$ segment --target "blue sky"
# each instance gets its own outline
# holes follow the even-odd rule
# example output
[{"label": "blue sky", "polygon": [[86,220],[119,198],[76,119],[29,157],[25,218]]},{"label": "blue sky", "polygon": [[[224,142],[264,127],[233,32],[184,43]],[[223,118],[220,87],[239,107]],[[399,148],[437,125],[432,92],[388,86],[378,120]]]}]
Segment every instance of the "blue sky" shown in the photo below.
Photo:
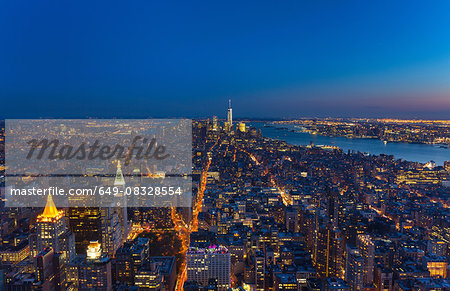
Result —
[{"label": "blue sky", "polygon": [[232,99],[235,116],[245,117],[354,116],[380,116],[434,118],[450,118],[450,1],[261,1],[46,1],[9,0],[0,2],[0,91],[3,118],[68,117],[198,117],[216,115],[224,117],[228,98]]}]

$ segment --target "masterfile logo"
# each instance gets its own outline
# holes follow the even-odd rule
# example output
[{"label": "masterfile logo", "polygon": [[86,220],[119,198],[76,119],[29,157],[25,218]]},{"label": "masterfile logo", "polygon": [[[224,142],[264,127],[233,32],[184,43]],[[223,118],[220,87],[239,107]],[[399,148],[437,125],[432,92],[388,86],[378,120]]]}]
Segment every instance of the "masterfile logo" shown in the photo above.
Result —
[{"label": "masterfile logo", "polygon": [[125,206],[147,207],[174,206],[187,207],[191,206],[192,128],[191,120],[181,119],[108,120],[5,120],[6,184],[6,206],[11,207],[44,207],[47,195],[52,195],[57,207],[80,206]]}]

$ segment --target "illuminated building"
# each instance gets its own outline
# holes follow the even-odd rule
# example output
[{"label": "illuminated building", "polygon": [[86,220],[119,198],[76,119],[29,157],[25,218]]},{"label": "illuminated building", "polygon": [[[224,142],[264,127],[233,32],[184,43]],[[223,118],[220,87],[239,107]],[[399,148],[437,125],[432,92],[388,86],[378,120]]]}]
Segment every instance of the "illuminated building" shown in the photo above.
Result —
[{"label": "illuminated building", "polygon": [[397,184],[405,183],[406,184],[438,184],[442,182],[444,178],[448,174],[441,168],[430,169],[428,168],[422,168],[424,169],[406,170],[402,170],[397,174],[396,181]]},{"label": "illuminated building", "polygon": [[130,284],[134,284],[135,275],[138,271],[143,265],[148,258],[149,252],[149,238],[137,238],[131,243],[127,242],[121,247],[117,250],[115,260],[116,280],[122,282]]},{"label": "illuminated building", "polygon": [[264,254],[261,250],[256,250],[254,256],[254,265],[255,281],[256,291],[261,291],[265,290],[265,265],[266,261],[265,260]]},{"label": "illuminated building", "polygon": [[346,265],[345,278],[349,285],[351,291],[363,290],[363,272],[364,260],[361,256],[359,250],[348,245],[347,244],[346,253]]},{"label": "illuminated building", "polygon": [[212,123],[212,129],[213,131],[217,131],[218,129],[218,123],[217,116],[213,116],[212,121],[213,125]]},{"label": "illuminated building", "polygon": [[2,245],[0,248],[0,257],[1,261],[5,264],[9,264],[9,263],[13,264],[18,263],[27,258],[29,254],[30,250],[29,249],[29,245],[27,241],[22,241],[22,242],[16,245]]},{"label": "illuminated building", "polygon": [[246,124],[243,122],[239,122],[238,127],[238,129],[241,133],[245,133],[246,131]]},{"label": "illuminated building", "polygon": [[60,251],[59,237],[66,232],[66,226],[65,221],[63,218],[63,211],[58,211],[54,203],[51,195],[47,195],[47,202],[44,210],[42,214],[37,217],[37,228],[38,238],[37,247],[39,252],[47,247],[52,247],[56,251]]},{"label": "illuminated building", "polygon": [[64,273],[61,274],[61,271],[59,263],[59,257],[54,253],[53,248],[47,247],[38,254],[34,259],[35,260],[36,278],[43,290],[64,290],[62,285],[65,282],[61,282],[61,278],[64,281]]},{"label": "illuminated building", "polygon": [[176,283],[176,277],[177,279],[176,270],[176,264],[175,257],[150,257],[147,262],[147,264],[150,264],[159,267],[159,271],[162,276],[163,280],[163,289],[166,290],[174,290]]},{"label": "illuminated building", "polygon": [[232,110],[231,105],[231,100],[229,100],[229,104],[227,112],[227,120],[228,130],[231,131],[233,126]]},{"label": "illuminated building", "polygon": [[162,290],[163,281],[163,277],[161,274],[159,266],[154,264],[147,264],[140,268],[138,272],[135,276],[135,285],[139,287],[140,290]]},{"label": "illuminated building", "polygon": [[298,213],[297,209],[291,206],[285,208],[285,221],[286,229],[292,232],[298,232]]},{"label": "illuminated building", "polygon": [[190,247],[187,253],[187,281],[196,281],[204,285],[208,283],[209,279],[217,279],[218,285],[218,290],[227,290],[230,286],[231,262],[231,258],[230,254],[226,248],[222,246],[216,246],[214,245],[207,248],[198,248]]},{"label": "illuminated building", "polygon": [[[122,240],[124,241],[127,239],[128,233],[130,229],[129,225],[127,207],[127,197],[122,193],[121,192],[122,197],[121,201],[122,205],[119,207],[117,207],[115,211],[118,213],[119,217],[120,227],[121,225]],[[114,187],[120,188],[122,192],[123,191],[126,183],[122,172],[120,160],[117,163],[117,168],[114,183]],[[116,196],[119,197],[121,196]]]},{"label": "illuminated building", "polygon": [[363,279],[365,284],[369,285],[373,283],[374,261],[374,250],[375,252],[374,244],[371,239],[369,235],[358,235],[357,240],[357,246],[364,261],[363,271],[364,273]]},{"label": "illuminated building", "polygon": [[377,291],[392,291],[393,289],[393,272],[381,266],[377,266],[375,269],[374,274],[374,284]]},{"label": "illuminated building", "polygon": [[135,285],[139,287],[139,290],[173,290],[175,286],[176,282],[175,257],[150,257],[139,269],[136,273],[135,278]]},{"label": "illuminated building", "polygon": [[447,278],[447,273],[448,265],[447,258],[443,256],[429,255],[431,256],[426,256],[423,258],[425,267],[427,268],[430,273],[430,276],[433,277],[443,278],[443,279]]},{"label": "illuminated building", "polygon": [[84,252],[88,246],[90,241],[101,239],[101,209],[98,207],[93,207],[89,208],[85,207],[72,207],[67,209],[67,214],[69,221],[69,225],[71,230],[75,235],[76,252],[80,254]]},{"label": "illuminated building", "polygon": [[275,291],[294,290],[298,290],[298,286],[297,281],[295,276],[291,274],[276,274],[275,277],[275,284],[274,289]]},{"label": "illuminated building", "polygon": [[72,232],[67,229],[65,220],[63,216],[63,211],[58,211],[54,203],[51,195],[47,195],[47,202],[43,213],[37,217],[37,238],[36,243],[37,253],[38,253],[48,247],[51,247],[55,253],[62,253],[62,260],[67,264],[75,255],[75,238]]},{"label": "illuminated building", "polygon": [[123,243],[122,229],[119,216],[115,208],[109,207],[101,207],[101,241],[105,254],[110,257],[114,257],[116,252]]},{"label": "illuminated building", "polygon": [[89,290],[108,291],[112,290],[112,282],[111,261],[109,258],[102,255],[101,245],[98,241],[94,241],[89,244],[85,255],[78,255],[69,265],[68,276],[68,280],[76,286],[78,290]]},{"label": "illuminated building", "polygon": [[347,291],[352,290],[342,279],[338,278],[328,278],[323,281],[323,289],[321,290],[328,291]]},{"label": "illuminated building", "polygon": [[331,277],[329,276],[339,277],[339,278],[343,276],[343,271],[344,267],[343,256],[344,250],[342,233],[338,228],[333,227],[331,223],[326,224],[328,225],[319,225],[317,233],[317,242],[315,246],[315,266],[319,275],[322,277]]},{"label": "illuminated building", "polygon": [[434,239],[432,240],[428,240],[427,245],[427,253],[435,254],[438,256],[445,256],[447,252],[448,245],[445,241],[441,240]]}]

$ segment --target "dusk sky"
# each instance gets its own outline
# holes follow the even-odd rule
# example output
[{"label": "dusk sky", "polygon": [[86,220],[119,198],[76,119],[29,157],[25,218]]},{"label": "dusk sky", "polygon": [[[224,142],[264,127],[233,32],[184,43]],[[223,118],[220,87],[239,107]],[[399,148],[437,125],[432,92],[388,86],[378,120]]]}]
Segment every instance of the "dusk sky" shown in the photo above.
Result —
[{"label": "dusk sky", "polygon": [[155,117],[225,117],[228,97],[232,99],[235,117],[381,117],[450,118],[450,1],[241,1],[64,1],[40,1],[0,0],[0,94],[3,118],[80,117],[113,117],[132,118]]}]

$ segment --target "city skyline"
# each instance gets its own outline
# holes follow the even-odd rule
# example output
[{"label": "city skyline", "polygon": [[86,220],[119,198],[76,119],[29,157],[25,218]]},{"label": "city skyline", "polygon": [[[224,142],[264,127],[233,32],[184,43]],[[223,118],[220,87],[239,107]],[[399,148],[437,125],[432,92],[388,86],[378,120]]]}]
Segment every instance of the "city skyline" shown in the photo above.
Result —
[{"label": "city skyline", "polygon": [[74,4],[45,2],[4,2],[0,4],[0,22],[4,28],[0,34],[4,44],[0,47],[0,96],[3,101],[3,118],[28,118],[57,117],[61,118],[108,117],[136,118],[157,117],[206,117],[221,113],[228,99],[232,98],[236,118],[357,117],[383,117],[445,119],[450,115],[450,45],[448,12],[449,2],[440,1],[432,5],[425,5],[419,1],[358,3],[354,1],[343,3],[309,3],[292,1],[275,4],[268,1],[235,5],[203,2],[185,3],[118,3]]},{"label": "city skyline", "polygon": [[91,291],[450,291],[450,2],[442,0],[426,3],[419,0],[341,1],[270,0],[252,1],[104,1],[0,1],[0,98],[2,102],[0,121],[0,291]]}]

